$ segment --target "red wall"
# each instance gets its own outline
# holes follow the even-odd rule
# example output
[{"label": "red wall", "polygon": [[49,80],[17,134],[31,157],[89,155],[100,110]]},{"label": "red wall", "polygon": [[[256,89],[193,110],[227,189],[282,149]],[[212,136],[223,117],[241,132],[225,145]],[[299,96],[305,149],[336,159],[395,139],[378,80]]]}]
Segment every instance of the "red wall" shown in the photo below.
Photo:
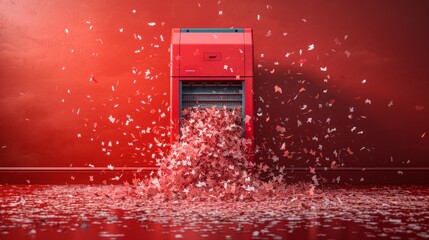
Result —
[{"label": "red wall", "polygon": [[[260,112],[255,121],[256,143],[259,147],[258,162],[278,155],[280,163],[289,166],[331,166],[333,160],[347,167],[361,166],[394,167],[428,167],[429,144],[429,70],[428,51],[429,7],[420,1],[281,1],[210,1],[206,0],[192,1],[81,1],[20,1],[0,1],[0,132],[0,166],[87,166],[91,164],[104,167],[108,164],[119,166],[154,166],[153,154],[159,157],[155,140],[168,143],[167,133],[169,88],[169,45],[172,27],[250,27],[254,29],[255,56],[255,112]],[[282,88],[282,93],[273,91],[275,84]],[[276,130],[277,126],[286,128],[284,134]],[[149,128],[151,132],[143,135],[140,130]],[[314,44],[314,50],[308,51],[309,44]],[[291,157],[283,157],[286,149]],[[109,116],[115,117],[113,123],[109,120]],[[285,150],[280,149],[284,142]]]}]

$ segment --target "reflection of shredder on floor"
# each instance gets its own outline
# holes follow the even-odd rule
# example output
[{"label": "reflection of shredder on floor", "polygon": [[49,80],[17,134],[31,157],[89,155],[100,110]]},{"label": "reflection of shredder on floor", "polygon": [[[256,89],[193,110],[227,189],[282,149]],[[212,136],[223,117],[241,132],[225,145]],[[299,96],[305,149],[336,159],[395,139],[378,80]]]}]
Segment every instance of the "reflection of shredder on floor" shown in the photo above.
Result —
[{"label": "reflection of shredder on floor", "polygon": [[[215,106],[219,108],[225,107],[228,109],[241,108],[243,115],[243,137],[253,140],[253,51],[252,30],[247,28],[212,29],[208,28],[183,28],[179,29],[173,29],[172,33],[170,74],[171,80],[170,118],[171,122],[171,143],[178,141],[180,134],[181,111],[185,108],[198,108],[203,109]],[[254,149],[252,143],[251,152]]]}]

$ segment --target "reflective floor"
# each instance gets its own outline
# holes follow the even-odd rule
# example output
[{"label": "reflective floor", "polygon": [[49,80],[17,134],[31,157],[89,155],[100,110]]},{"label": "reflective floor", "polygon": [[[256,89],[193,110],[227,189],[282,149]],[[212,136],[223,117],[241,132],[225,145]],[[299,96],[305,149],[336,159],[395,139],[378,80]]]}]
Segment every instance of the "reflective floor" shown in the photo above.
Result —
[{"label": "reflective floor", "polygon": [[291,196],[284,199],[259,202],[207,202],[173,201],[165,202],[160,199],[143,200],[128,186],[46,185],[0,185],[0,239],[187,239],[422,239],[429,238],[429,188],[425,186],[413,186],[339,187],[327,189],[317,189],[312,195],[291,185]]}]

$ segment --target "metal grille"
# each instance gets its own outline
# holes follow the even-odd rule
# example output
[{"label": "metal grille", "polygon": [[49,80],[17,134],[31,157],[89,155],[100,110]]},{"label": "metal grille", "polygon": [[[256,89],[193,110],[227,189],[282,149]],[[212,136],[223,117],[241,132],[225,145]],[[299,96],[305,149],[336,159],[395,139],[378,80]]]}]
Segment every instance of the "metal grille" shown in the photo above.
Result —
[{"label": "metal grille", "polygon": [[225,81],[206,81],[208,82],[200,81],[183,81],[181,88],[181,109],[188,108],[210,108],[214,106],[221,108],[225,107],[230,109],[240,107],[242,107],[244,98],[242,82],[240,81],[231,82]]}]

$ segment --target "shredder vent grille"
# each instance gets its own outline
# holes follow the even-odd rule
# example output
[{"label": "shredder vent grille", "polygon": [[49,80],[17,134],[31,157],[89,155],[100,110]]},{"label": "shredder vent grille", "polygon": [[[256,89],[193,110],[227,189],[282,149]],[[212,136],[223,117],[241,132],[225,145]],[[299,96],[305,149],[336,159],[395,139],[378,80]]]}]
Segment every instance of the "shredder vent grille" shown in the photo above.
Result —
[{"label": "shredder vent grille", "polygon": [[210,108],[213,106],[220,108],[225,107],[230,109],[239,107],[243,107],[244,94],[243,93],[243,85],[242,81],[228,82],[223,81],[219,82],[214,81],[202,82],[193,82],[183,81],[181,84],[181,94],[180,101],[182,110],[186,108]]}]

